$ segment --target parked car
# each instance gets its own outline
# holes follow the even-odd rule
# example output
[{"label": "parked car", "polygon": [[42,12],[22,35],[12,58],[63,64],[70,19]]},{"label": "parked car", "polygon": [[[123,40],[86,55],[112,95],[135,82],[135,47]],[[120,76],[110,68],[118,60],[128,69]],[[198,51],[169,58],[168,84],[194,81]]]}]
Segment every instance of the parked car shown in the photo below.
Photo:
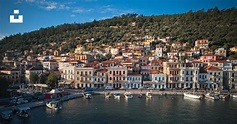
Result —
[{"label": "parked car", "polygon": [[105,90],[114,90],[113,86],[107,86],[106,85]]}]

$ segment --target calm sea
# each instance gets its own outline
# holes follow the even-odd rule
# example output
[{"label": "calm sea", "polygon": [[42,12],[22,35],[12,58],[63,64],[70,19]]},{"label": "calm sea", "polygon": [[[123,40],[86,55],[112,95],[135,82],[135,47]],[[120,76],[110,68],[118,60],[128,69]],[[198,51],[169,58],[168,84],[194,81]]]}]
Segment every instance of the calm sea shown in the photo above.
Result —
[{"label": "calm sea", "polygon": [[63,103],[63,109],[56,112],[49,109],[45,107],[41,107],[30,110],[31,117],[27,119],[22,119],[18,117],[14,117],[11,123],[18,124],[20,123],[25,124],[81,124],[85,123],[92,124],[158,124],[162,123],[167,124],[196,124],[228,124],[237,124],[237,99],[221,100],[215,101],[207,99],[199,100],[192,99],[188,99],[182,96],[163,96],[153,95],[153,99],[139,98],[135,95],[133,99],[125,100],[123,95],[119,100],[113,98],[105,99],[103,95],[96,95],[90,100],[82,98],[71,100]]}]

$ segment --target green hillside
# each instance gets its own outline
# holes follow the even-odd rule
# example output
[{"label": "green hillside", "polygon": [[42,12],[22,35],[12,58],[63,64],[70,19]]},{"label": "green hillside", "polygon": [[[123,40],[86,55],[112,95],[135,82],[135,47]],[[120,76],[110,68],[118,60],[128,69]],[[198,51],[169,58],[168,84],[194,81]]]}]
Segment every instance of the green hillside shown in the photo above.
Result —
[{"label": "green hillside", "polygon": [[[68,52],[78,44],[84,44],[88,38],[89,39],[94,38],[93,45],[99,45],[105,43],[111,44],[122,41],[137,42],[135,36],[142,36],[149,35],[157,37],[161,37],[172,36],[174,41],[189,42],[193,45],[196,39],[206,38],[211,41],[211,45],[224,46],[225,48],[229,48],[237,44],[237,9],[233,8],[222,10],[218,10],[218,8],[214,8],[206,11],[202,10],[194,12],[190,11],[186,13],[182,14],[169,15],[149,16],[144,16],[135,14],[131,14],[123,15],[109,19],[97,21],[95,20],[92,22],[80,24],[78,23],[66,24],[44,28],[31,32],[22,34],[18,34],[7,37],[0,41],[0,53],[10,49],[18,49],[22,51],[25,50],[32,49],[36,53],[40,53],[46,49],[58,49],[61,45],[63,52]],[[131,22],[136,22],[136,26],[131,26]],[[48,45],[53,42],[57,44],[54,45]]]}]

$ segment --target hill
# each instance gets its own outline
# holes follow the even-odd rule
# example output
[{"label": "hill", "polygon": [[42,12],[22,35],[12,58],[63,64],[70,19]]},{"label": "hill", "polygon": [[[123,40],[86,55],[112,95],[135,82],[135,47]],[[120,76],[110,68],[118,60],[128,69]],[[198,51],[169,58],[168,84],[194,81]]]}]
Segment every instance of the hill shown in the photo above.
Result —
[{"label": "hill", "polygon": [[0,41],[0,55],[7,50],[13,49],[17,49],[21,51],[32,49],[34,53],[42,53],[42,50],[50,49],[54,50],[61,47],[63,52],[68,52],[78,44],[84,44],[88,38],[89,39],[94,38],[93,45],[100,45],[104,43],[111,44],[122,41],[136,42],[139,41],[136,37],[148,35],[156,37],[164,37],[171,36],[173,37],[172,41],[190,42],[193,46],[195,40],[204,38],[209,40],[211,43],[211,45],[223,46],[227,49],[237,44],[237,9],[233,8],[222,10],[217,9],[219,8],[214,8],[206,11],[202,10],[194,12],[190,11],[186,13],[182,14],[169,15],[151,16],[145,16],[136,14],[132,14],[122,15],[118,17],[114,17],[110,19],[103,20],[90,22],[81,24],[80,23],[66,24],[44,28],[32,32],[21,34],[17,34],[9,36],[5,38]]}]

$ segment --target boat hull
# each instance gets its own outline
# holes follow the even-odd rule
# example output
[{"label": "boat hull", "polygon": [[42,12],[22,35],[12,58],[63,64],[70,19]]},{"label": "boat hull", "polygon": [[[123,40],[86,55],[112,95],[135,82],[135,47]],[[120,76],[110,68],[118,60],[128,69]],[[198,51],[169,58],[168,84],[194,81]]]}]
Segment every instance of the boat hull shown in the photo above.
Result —
[{"label": "boat hull", "polygon": [[184,96],[187,97],[197,99],[201,99],[201,96],[192,94],[184,93]]}]

